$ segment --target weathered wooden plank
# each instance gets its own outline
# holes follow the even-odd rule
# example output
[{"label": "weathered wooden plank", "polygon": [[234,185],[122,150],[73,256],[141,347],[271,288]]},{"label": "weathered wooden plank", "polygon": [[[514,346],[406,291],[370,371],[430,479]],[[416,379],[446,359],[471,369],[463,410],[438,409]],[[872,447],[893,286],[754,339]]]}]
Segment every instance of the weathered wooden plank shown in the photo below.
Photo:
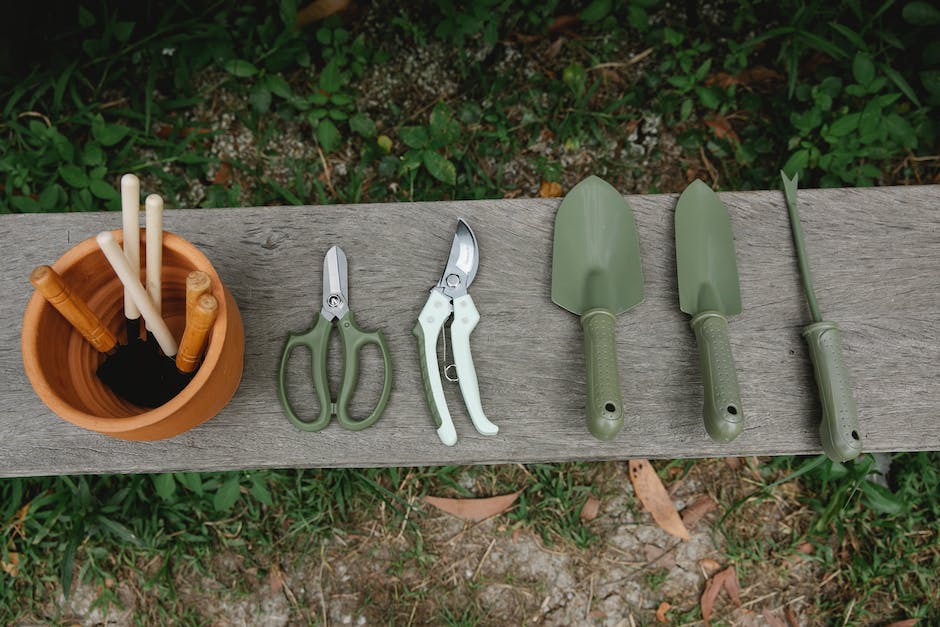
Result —
[{"label": "weathered wooden plank", "polygon": [[[555,200],[526,200],[167,211],[165,227],[192,240],[210,257],[239,302],[246,329],[246,364],[242,386],[228,407],[213,420],[179,437],[156,443],[123,442],[78,429],[54,416],[37,399],[23,373],[19,347],[20,321],[31,290],[26,277],[35,265],[52,262],[73,243],[120,224],[116,214],[17,215],[0,217],[0,244],[7,257],[0,280],[0,313],[11,322],[0,331],[0,476],[101,472],[138,472],[278,467],[417,465],[807,453],[819,453],[817,400],[800,328],[807,322],[782,194],[778,192],[722,193],[731,215],[737,244],[745,312],[730,323],[747,421],[746,431],[733,443],[719,446],[708,439],[701,424],[701,386],[693,335],[677,306],[672,224],[675,195],[631,196],[641,240],[647,295],[645,303],[617,319],[618,348],[627,419],[621,435],[611,444],[594,441],[584,425],[584,369],[578,320],[550,303],[550,253]],[[800,191],[800,202],[823,315],[842,324],[847,358],[854,376],[866,451],[940,450],[940,386],[936,384],[940,352],[937,324],[940,314],[940,186]],[[287,332],[308,328],[318,307],[322,256],[333,243],[342,244],[349,258],[351,303],[363,328],[382,327],[389,341],[395,367],[394,388],[386,414],[374,428],[354,434],[334,424],[321,433],[300,433],[283,418],[276,396],[275,372]],[[443,270],[457,216],[466,218],[475,230],[481,249],[481,269],[471,291],[483,319],[471,338],[485,410],[502,431],[491,439],[475,434],[455,386],[447,386],[459,438],[458,446],[448,449],[436,439],[421,390],[416,345],[410,331],[429,289]],[[365,396],[378,397],[379,376],[363,381]]]}]

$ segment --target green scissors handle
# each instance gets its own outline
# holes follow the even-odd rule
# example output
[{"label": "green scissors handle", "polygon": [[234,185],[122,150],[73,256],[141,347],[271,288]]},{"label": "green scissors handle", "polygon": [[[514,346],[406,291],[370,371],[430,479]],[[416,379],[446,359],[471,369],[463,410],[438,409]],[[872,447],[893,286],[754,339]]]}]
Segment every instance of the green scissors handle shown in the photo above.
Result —
[{"label": "green scissors handle", "polygon": [[[327,357],[330,335],[334,325],[320,313],[312,328],[305,332],[297,334],[291,333],[282,355],[279,371],[279,398],[286,415],[295,426],[306,431],[317,431],[325,428],[334,414],[343,428],[355,431],[367,428],[378,420],[385,408],[391,391],[391,361],[389,348],[381,331],[366,332],[356,325],[352,312],[348,312],[336,322],[343,351],[343,370],[338,400],[334,403],[330,397],[327,369]],[[300,419],[288,401],[286,390],[286,376],[287,364],[294,349],[304,347],[311,351],[312,383],[320,405],[320,414],[317,419],[310,421]],[[377,405],[367,417],[358,419],[349,415],[348,406],[358,384],[360,355],[361,349],[370,344],[377,345],[383,357],[384,371],[384,384]]]}]

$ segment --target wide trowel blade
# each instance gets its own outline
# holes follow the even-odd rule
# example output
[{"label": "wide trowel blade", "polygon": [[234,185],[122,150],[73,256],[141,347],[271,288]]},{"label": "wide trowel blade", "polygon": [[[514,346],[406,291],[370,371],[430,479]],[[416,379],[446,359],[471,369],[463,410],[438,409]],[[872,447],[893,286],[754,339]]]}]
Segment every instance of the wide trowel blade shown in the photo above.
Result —
[{"label": "wide trowel blade", "polygon": [[622,195],[612,186],[596,176],[590,176],[571,189],[559,207],[555,219],[552,274],[552,300],[561,307],[579,315],[591,309],[601,308],[619,314],[642,302],[644,294],[638,236],[632,210]]},{"label": "wide trowel blade", "polygon": [[676,252],[680,307],[682,311],[693,316],[704,311],[716,311],[728,316],[740,314],[742,307],[732,230],[727,210],[713,190],[701,180],[696,180],[688,186],[679,198],[675,213]]}]

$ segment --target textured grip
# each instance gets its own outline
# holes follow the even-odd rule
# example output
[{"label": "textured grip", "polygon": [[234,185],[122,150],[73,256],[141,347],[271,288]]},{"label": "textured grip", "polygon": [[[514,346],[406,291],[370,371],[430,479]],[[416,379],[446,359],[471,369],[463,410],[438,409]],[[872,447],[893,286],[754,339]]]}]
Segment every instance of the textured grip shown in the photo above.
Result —
[{"label": "textured grip", "polygon": [[740,392],[728,334],[726,317],[716,311],[706,311],[693,317],[691,325],[695,333],[700,354],[700,361],[704,386],[704,405],[703,414],[706,431],[713,440],[720,443],[728,443],[735,439],[743,429],[744,417],[741,407]]},{"label": "textured grip", "polygon": [[587,398],[587,417],[589,430],[598,439],[607,441],[613,439],[623,427],[623,405],[617,361],[614,329],[615,325],[615,317],[611,312],[603,309],[592,309],[582,315],[581,322],[585,336],[585,355],[588,391]]},{"label": "textured grip", "polygon": [[849,374],[845,364],[841,348],[841,336],[837,323],[824,321],[811,324],[804,328],[803,335],[808,345],[822,408],[822,418],[820,426],[820,436],[825,454],[834,461],[843,462],[856,458],[862,450],[858,424],[857,409],[852,390]]}]

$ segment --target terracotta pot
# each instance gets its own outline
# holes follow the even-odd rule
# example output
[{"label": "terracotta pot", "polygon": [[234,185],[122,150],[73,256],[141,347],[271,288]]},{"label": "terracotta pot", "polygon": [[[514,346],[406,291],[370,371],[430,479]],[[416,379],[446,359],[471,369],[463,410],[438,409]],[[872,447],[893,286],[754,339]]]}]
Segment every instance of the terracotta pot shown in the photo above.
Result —
[{"label": "terracotta pot", "polygon": [[[181,336],[185,321],[185,285],[187,275],[194,270],[202,270],[211,276],[213,294],[219,302],[219,313],[210,335],[204,359],[191,381],[178,395],[162,406],[149,410],[137,407],[117,397],[96,375],[96,369],[108,357],[98,352],[51,306],[37,293],[32,294],[23,319],[21,345],[25,371],[40,399],[58,416],[80,427],[127,440],[155,440],[175,436],[213,417],[228,403],[238,387],[243,369],[244,331],[238,307],[207,258],[194,246],[181,237],[165,231],[163,240],[162,301],[163,317],[177,339]],[[123,287],[92,237],[76,245],[52,266],[122,342],[124,337]],[[145,239],[141,233],[141,260],[145,259]],[[120,242],[122,233],[116,230],[113,235]]]}]

